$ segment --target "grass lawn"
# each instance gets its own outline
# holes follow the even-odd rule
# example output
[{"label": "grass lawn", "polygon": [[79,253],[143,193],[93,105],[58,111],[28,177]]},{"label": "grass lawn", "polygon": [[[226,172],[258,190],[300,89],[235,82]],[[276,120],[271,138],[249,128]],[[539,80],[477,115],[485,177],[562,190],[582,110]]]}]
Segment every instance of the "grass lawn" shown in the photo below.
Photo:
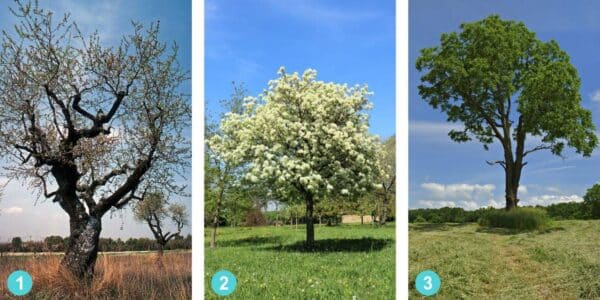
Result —
[{"label": "grass lawn", "polygon": [[552,229],[545,232],[515,233],[499,230],[481,230],[477,224],[411,224],[409,233],[410,291],[411,299],[420,297],[414,286],[415,278],[420,271],[430,269],[438,273],[442,281],[441,287],[437,298],[450,299],[468,298],[473,299],[600,299],[600,221],[554,221]]},{"label": "grass lawn", "polygon": [[394,241],[395,235],[394,223],[378,228],[368,225],[315,226],[316,251],[307,252],[302,248],[306,233],[304,226],[260,227],[219,228],[217,240],[218,249],[210,249],[208,245],[211,231],[206,229],[205,272],[205,299],[218,299],[211,288],[210,281],[213,274],[220,269],[227,269],[237,277],[238,283],[236,291],[227,298],[236,299],[353,299],[353,295],[358,299],[395,299],[395,245]]}]

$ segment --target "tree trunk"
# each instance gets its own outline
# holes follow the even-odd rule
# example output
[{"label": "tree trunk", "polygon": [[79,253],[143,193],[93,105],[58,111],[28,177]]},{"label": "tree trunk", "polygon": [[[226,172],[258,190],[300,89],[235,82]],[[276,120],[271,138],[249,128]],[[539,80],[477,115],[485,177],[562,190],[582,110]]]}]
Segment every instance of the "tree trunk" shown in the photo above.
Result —
[{"label": "tree trunk", "polygon": [[513,164],[506,164],[505,177],[505,195],[506,205],[505,207],[507,211],[517,208],[518,202],[519,202],[518,195],[518,191],[521,172],[522,167],[516,164],[512,163]]},{"label": "tree trunk", "polygon": [[101,220],[93,216],[89,216],[81,214],[78,217],[70,219],[70,233],[69,242],[63,259],[61,263],[69,272],[78,278],[83,278],[89,280],[93,277],[98,251],[99,237],[101,230]]},{"label": "tree trunk", "polygon": [[218,224],[218,215],[219,214],[215,213],[212,224],[212,232],[210,246],[211,248],[215,248],[216,246],[216,239]]},{"label": "tree trunk", "polygon": [[362,212],[360,217],[361,219],[361,225],[364,225],[364,218]]},{"label": "tree trunk", "polygon": [[307,231],[306,240],[306,244],[308,248],[312,248],[314,245],[314,231],[313,208],[313,196],[310,192],[306,192],[305,194],[306,206],[306,227]]},{"label": "tree trunk", "polygon": [[379,217],[379,225],[383,226],[386,222],[388,211],[388,204],[389,202],[387,192],[385,189],[384,192],[383,201],[381,209],[381,213]]},{"label": "tree trunk", "polygon": [[164,254],[164,245],[162,243],[158,243],[158,248],[157,253],[159,258],[163,258],[162,257]]}]

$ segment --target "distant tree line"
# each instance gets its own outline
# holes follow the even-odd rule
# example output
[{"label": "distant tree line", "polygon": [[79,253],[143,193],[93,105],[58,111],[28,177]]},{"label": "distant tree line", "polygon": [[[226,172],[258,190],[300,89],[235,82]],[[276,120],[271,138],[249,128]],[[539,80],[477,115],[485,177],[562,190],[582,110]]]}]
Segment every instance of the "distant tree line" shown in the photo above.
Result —
[{"label": "distant tree line", "polygon": [[[68,237],[54,236],[48,236],[42,241],[23,241],[20,236],[12,238],[11,242],[0,243],[0,253],[7,252],[64,252],[68,244]],[[100,238],[99,243],[99,251],[106,252],[133,251],[157,251],[159,246],[153,238],[130,238],[126,240],[107,238]],[[170,240],[164,247],[165,250],[182,250],[191,249],[192,245],[192,238],[189,233],[186,237],[177,236]]]},{"label": "distant tree line", "polygon": [[[498,210],[494,208],[482,208],[471,211],[456,207],[433,208],[429,208],[413,209],[409,210],[409,223],[416,223],[422,222],[433,223],[457,223],[476,222],[485,214],[491,211]],[[567,203],[558,203],[547,206],[535,206],[546,211],[547,215],[554,220],[577,220],[600,219],[600,216],[593,209],[593,204],[584,202],[569,202]],[[526,206],[529,207],[535,207],[533,206]]]}]

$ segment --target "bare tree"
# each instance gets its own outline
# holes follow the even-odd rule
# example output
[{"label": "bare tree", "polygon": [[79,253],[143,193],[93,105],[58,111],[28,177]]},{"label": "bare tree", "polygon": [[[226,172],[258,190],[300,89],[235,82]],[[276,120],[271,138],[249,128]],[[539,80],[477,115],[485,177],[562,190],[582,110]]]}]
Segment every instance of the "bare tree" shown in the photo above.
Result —
[{"label": "bare tree", "polygon": [[[163,193],[153,192],[145,195],[142,201],[137,202],[134,208],[134,215],[137,220],[146,223],[151,230],[156,240],[158,247],[158,251],[159,261],[162,256],[164,251],[164,248],[170,240],[180,235],[184,226],[188,224],[188,215],[186,207],[182,204],[168,204],[167,200]],[[170,219],[176,226],[176,232],[165,232],[166,228],[165,219]]]},{"label": "bare tree", "polygon": [[170,47],[159,41],[159,22],[146,26],[133,22],[133,33],[122,37],[119,45],[108,47],[101,45],[97,32],[85,38],[68,14],[60,18],[39,7],[38,3],[23,3],[17,0],[17,8],[10,10],[18,20],[13,34],[2,30],[0,56],[0,153],[8,165],[6,172],[8,177],[28,182],[43,195],[59,205],[70,217],[70,235],[62,265],[79,278],[92,278],[97,255],[99,237],[102,227],[102,218],[108,211],[122,208],[134,199],[140,199],[140,194],[151,177],[153,185],[159,182],[166,188],[180,190],[174,179],[174,174],[181,174],[189,164],[189,142],[183,131],[189,127],[190,111],[188,96],[180,91],[179,85],[189,77],[177,63],[177,45]]}]

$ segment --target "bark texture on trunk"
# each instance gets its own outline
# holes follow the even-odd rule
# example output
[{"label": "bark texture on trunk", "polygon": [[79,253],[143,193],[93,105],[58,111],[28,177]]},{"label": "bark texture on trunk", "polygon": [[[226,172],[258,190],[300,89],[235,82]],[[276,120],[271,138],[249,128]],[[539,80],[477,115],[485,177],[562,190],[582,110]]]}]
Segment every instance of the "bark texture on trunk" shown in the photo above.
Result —
[{"label": "bark texture on trunk", "polygon": [[78,278],[92,279],[98,252],[99,237],[101,230],[101,221],[99,218],[83,215],[79,218],[71,218],[70,223],[70,233],[69,242],[63,259],[61,264],[74,275]]}]

